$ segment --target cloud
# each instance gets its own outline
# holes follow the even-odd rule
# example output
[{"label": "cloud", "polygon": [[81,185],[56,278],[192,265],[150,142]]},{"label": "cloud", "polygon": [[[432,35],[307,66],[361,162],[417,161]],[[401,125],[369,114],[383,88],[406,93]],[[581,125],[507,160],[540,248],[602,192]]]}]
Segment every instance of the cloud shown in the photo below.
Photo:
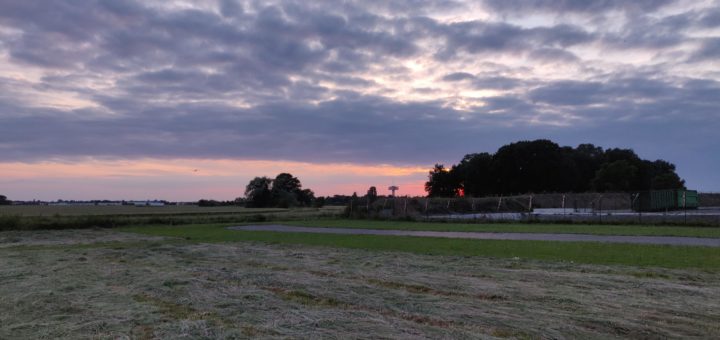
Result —
[{"label": "cloud", "polygon": [[691,55],[690,60],[694,62],[701,61],[717,61],[720,56],[720,37],[711,38],[703,39],[700,44],[700,47]]},{"label": "cloud", "polygon": [[709,28],[720,27],[720,8],[715,7],[708,10],[704,11],[700,15],[699,24],[703,27]]},{"label": "cloud", "polygon": [[244,14],[244,9],[243,4],[236,0],[221,0],[219,5],[220,9],[220,13],[225,17],[238,17]]},{"label": "cloud", "polygon": [[484,3],[493,10],[504,12],[521,12],[542,11],[558,13],[574,12],[585,13],[594,13],[603,12],[611,10],[634,11],[654,11],[673,2],[673,0],[642,0],[634,1],[612,0],[584,1],[585,0],[485,0]]},{"label": "cloud", "polygon": [[561,63],[565,64],[577,62],[581,60],[574,54],[566,50],[555,48],[542,48],[534,50],[529,54],[528,58],[542,63]]},{"label": "cloud", "polygon": [[576,26],[564,24],[548,27],[525,28],[515,25],[499,22],[487,22],[473,21],[438,26],[437,31],[445,37],[446,43],[436,56],[442,59],[452,58],[460,51],[473,54],[514,53],[522,53],[542,48],[564,48],[590,42],[595,39],[591,34]]},{"label": "cloud", "polygon": [[[409,2],[361,1],[274,1],[264,2],[225,0],[214,2],[137,1],[35,2],[10,0],[0,3],[0,158],[21,162],[63,157],[253,159],[332,162],[419,164],[452,163],[467,152],[490,151],[514,139],[557,138],[569,145],[589,141],[602,145],[641,146],[651,154],[653,149],[632,136],[640,136],[661,146],[664,137],[652,134],[691,135],[684,146],[669,146],[655,149],[681,156],[680,149],[720,151],[701,142],[713,139],[720,78],[713,62],[718,57],[717,8],[710,5],[653,1],[486,1],[479,8],[475,2],[416,0]],[[612,131],[612,138],[598,131]]]},{"label": "cloud", "polygon": [[455,81],[470,80],[475,79],[475,76],[469,73],[463,72],[456,72],[454,73],[448,74],[443,77],[442,80],[447,81]]}]

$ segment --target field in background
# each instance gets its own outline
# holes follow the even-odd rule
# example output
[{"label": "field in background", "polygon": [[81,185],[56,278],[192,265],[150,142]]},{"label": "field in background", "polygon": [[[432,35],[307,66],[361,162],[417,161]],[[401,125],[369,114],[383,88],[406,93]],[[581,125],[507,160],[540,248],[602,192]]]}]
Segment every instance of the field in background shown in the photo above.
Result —
[{"label": "field in background", "polygon": [[228,223],[261,222],[267,220],[281,219],[285,220],[331,218],[341,216],[345,207],[330,206],[319,208],[281,209],[262,209],[238,207],[203,207],[184,205],[181,206],[145,207],[123,206],[0,206],[0,230],[66,229],[101,227],[114,227],[132,225],[162,224],[167,225],[210,223]]},{"label": "field in background", "polygon": [[[431,222],[451,221],[477,224],[502,222],[515,224],[519,223],[600,224],[614,225],[623,224],[644,224],[686,226],[720,226],[720,210],[704,208],[682,212],[635,213],[615,210],[592,210],[607,208],[608,201],[621,206],[629,203],[627,194],[575,194],[566,196],[566,206],[577,205],[578,211],[570,207],[556,211],[549,207],[555,207],[562,203],[562,194],[533,195],[532,204],[529,196],[470,198],[381,198],[370,204],[363,198],[352,200],[348,206],[328,206],[321,208],[307,208],[285,209],[272,208],[262,209],[236,206],[206,207],[188,205],[152,207],[85,205],[28,205],[0,206],[0,230],[67,229],[101,227],[115,227],[133,225],[169,225],[259,222],[285,220],[322,220],[349,217],[355,219],[424,220]],[[531,213],[526,210],[531,207],[536,210]]]},{"label": "field in background", "polygon": [[700,206],[703,207],[720,207],[720,193],[699,193],[699,198]]},{"label": "field in background", "polygon": [[[248,337],[331,338],[478,338],[709,338],[719,333],[720,276],[716,270],[672,269],[618,265],[589,265],[566,260],[535,260],[521,256],[512,257],[460,256],[459,249],[484,249],[490,243],[442,246],[447,255],[424,255],[429,244],[417,244],[419,252],[387,251],[379,239],[368,242],[369,250],[295,244],[283,242],[284,235],[232,232],[235,238],[220,234],[225,228],[194,227],[161,227],[190,234],[189,238],[163,238],[120,232],[116,229],[0,232],[0,338],[243,338]],[[415,243],[409,238],[397,238],[396,246]],[[596,248],[579,245],[577,250],[597,254]],[[511,244],[496,248],[508,254],[514,250]],[[541,244],[529,243],[527,249],[536,249]],[[646,256],[647,250],[639,250],[635,255]]]},{"label": "field in background", "polygon": [[200,207],[196,205],[177,205],[155,206],[134,206],[130,205],[114,206],[88,205],[13,205],[9,206],[0,206],[0,215],[39,216],[89,216],[107,215],[114,216],[141,215],[201,215],[224,214],[243,214],[262,213],[285,212],[289,209],[266,208],[247,208],[239,206]]}]

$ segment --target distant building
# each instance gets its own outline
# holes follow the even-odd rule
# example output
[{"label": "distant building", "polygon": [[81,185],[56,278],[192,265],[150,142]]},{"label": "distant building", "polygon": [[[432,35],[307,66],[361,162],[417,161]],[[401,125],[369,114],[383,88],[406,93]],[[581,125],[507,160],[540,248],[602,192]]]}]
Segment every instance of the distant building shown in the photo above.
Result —
[{"label": "distant building", "polygon": [[121,206],[122,204],[122,202],[99,202],[95,204],[99,206]]},{"label": "distant building", "polygon": [[147,200],[149,201],[135,201],[131,202],[132,205],[137,206],[164,206],[165,204],[164,202],[160,201],[151,201]]}]

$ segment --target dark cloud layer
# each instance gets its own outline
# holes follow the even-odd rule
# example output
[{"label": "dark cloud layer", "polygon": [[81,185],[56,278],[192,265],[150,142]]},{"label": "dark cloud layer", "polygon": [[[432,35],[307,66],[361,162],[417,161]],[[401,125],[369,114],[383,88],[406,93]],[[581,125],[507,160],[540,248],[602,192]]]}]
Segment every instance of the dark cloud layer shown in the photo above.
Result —
[{"label": "dark cloud layer", "polygon": [[[710,143],[719,127],[720,83],[712,68],[720,54],[720,38],[712,33],[720,24],[718,7],[663,12],[673,1],[485,1],[483,7],[496,17],[445,20],[472,9],[472,2],[420,0],[388,3],[383,1],[253,2],[226,0],[183,6],[169,2],[91,0],[37,2],[11,0],[0,2],[0,70],[11,72],[0,77],[0,158],[10,162],[81,156],[130,158],[145,157],[169,158],[180,157],[296,160],[322,162],[426,164],[455,161],[466,152],[487,151],[517,139],[550,138],[572,145],[588,141],[606,146],[634,147],[652,157],[664,157],[679,164],[680,171],[702,178],[697,183],[720,190],[718,175],[710,175],[701,168],[720,167],[720,159],[706,156],[710,151],[720,155],[720,144]],[[432,85],[412,83],[418,74],[412,63],[432,65],[421,71]],[[521,20],[528,15],[549,15],[552,21]],[[616,28],[604,30],[602,25],[581,26],[579,22],[615,24]],[[558,19],[568,14],[586,19],[573,21]],[[603,58],[626,53],[628,61]],[[481,92],[481,98],[463,94]]]},{"label": "dark cloud layer", "polygon": [[612,10],[633,11],[654,11],[672,2],[672,0],[637,0],[633,1],[615,0],[596,0],[592,1],[580,0],[487,0],[486,3],[492,9],[504,12],[515,13],[519,12],[523,13],[528,12],[539,11],[557,13],[575,12],[590,13],[598,13]]}]

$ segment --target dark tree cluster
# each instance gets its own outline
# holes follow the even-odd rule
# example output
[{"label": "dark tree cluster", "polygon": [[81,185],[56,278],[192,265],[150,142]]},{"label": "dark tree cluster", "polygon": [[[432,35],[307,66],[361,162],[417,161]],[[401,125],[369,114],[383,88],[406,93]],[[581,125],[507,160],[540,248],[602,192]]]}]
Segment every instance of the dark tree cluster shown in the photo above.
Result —
[{"label": "dark tree cluster", "polygon": [[243,205],[245,202],[244,198],[236,198],[235,200],[231,201],[219,201],[211,199],[201,199],[197,202],[198,206],[203,207],[207,207],[230,206],[234,206]]},{"label": "dark tree cluster", "polygon": [[285,208],[303,206],[310,206],[317,205],[317,201],[312,190],[308,189],[302,189],[302,185],[299,179],[288,173],[281,173],[273,179],[266,177],[256,177],[246,186],[245,195],[245,203],[247,207],[276,207]]},{"label": "dark tree cluster", "polygon": [[377,190],[375,186],[371,186],[368,190],[366,196],[370,203],[372,203],[378,199],[378,195]]},{"label": "dark tree cluster", "polygon": [[452,197],[461,195],[479,197],[491,195],[554,192],[624,192],[645,190],[678,189],[684,188],[684,181],[676,174],[674,165],[664,160],[649,161],[641,159],[633,150],[615,148],[606,150],[591,144],[582,144],[574,148],[566,146],[562,147],[549,140],[535,140],[533,141],[521,141],[502,146],[495,154],[485,153],[468,154],[457,164],[448,169],[443,164],[437,164],[430,172],[425,187],[429,197]]},{"label": "dark tree cluster", "polygon": [[340,206],[348,205],[353,199],[353,197],[348,195],[335,195],[331,196],[324,197],[324,201],[325,205]]},{"label": "dark tree cluster", "polygon": [[0,205],[8,205],[12,204],[12,201],[8,200],[6,196],[2,195],[0,195]]}]

